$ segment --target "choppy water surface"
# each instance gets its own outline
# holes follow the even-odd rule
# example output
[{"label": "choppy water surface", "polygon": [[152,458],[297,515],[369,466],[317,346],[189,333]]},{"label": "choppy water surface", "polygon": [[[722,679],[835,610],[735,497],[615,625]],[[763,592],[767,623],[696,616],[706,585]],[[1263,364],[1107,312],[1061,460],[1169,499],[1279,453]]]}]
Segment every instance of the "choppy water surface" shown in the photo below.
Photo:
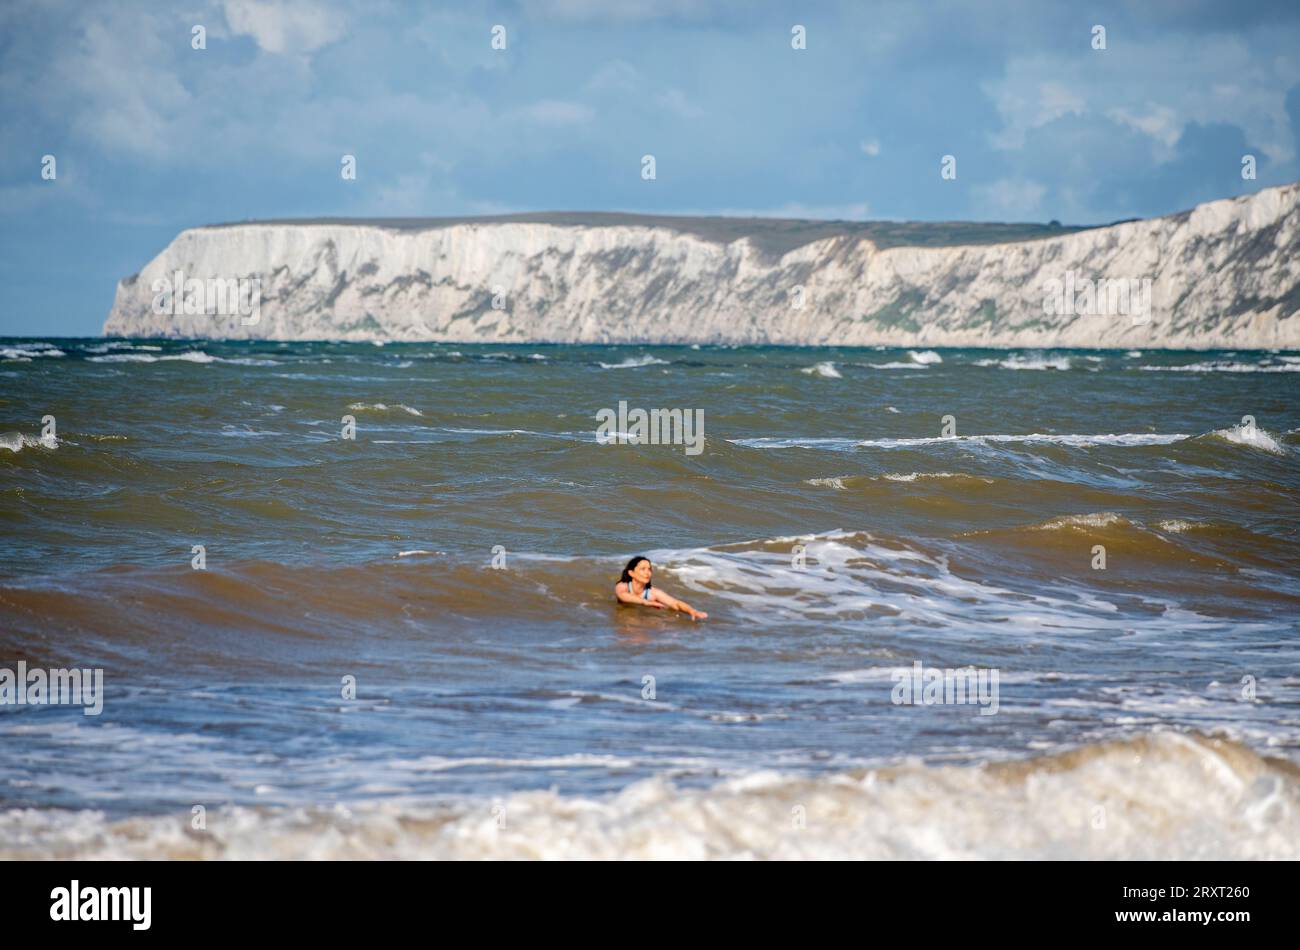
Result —
[{"label": "choppy water surface", "polygon": [[[0,341],[0,666],[104,667],[107,695],[101,717],[62,707],[0,707],[0,855],[258,855],[1296,856],[1300,849],[1299,552],[1300,355],[1243,353],[212,343],[46,339]],[[912,666],[998,670],[999,708],[891,703],[892,671]],[[704,411],[705,447],[600,444],[597,412],[627,406]],[[634,553],[653,557],[656,583],[711,614],[705,624],[613,605],[612,584]],[[190,828],[193,805],[209,808],[209,830]],[[44,415],[55,416],[58,442],[40,441]],[[204,545],[207,570],[192,569],[193,545]],[[356,677],[357,699],[342,698],[342,677]]]}]

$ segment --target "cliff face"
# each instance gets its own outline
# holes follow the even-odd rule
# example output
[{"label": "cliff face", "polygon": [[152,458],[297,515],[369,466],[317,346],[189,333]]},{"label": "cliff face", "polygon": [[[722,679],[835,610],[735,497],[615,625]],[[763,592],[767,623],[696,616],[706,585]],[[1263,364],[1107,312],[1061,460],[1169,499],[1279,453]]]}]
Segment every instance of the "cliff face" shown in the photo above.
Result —
[{"label": "cliff face", "polygon": [[[640,342],[1032,347],[1300,348],[1300,187],[1300,183],[1210,203],[1178,215],[1007,243],[883,247],[860,231],[817,238],[782,252],[753,235],[735,239],[656,222],[575,224],[540,219],[395,225],[391,222],[297,222],[253,223],[186,230],[136,276],[121,282],[103,332],[126,336],[487,342]],[[220,314],[184,315],[182,306],[156,306],[156,280],[174,281],[177,270],[190,280],[257,278],[261,297],[255,321],[227,303]],[[1102,285],[1095,295],[1087,291],[1089,281],[1125,281],[1122,297]]]}]

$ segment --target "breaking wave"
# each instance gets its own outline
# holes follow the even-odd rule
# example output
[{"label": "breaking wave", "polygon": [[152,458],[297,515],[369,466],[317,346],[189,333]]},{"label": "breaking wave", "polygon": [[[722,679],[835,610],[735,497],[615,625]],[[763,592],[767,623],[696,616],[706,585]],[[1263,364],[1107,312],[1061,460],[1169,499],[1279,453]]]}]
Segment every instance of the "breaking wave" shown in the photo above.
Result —
[{"label": "breaking wave", "polygon": [[0,813],[0,859],[198,859],[271,860],[316,859],[565,860],[844,859],[1196,859],[1247,860],[1300,858],[1300,776],[1289,762],[1266,758],[1233,741],[1159,730],[1130,740],[1086,745],[1059,754],[974,766],[892,766],[811,777],[769,772],[745,773],[704,789],[679,789],[662,776],[643,780],[605,797],[566,796],[553,791],[519,792],[499,798],[440,803],[383,801],[313,808],[214,807],[202,832],[192,829],[190,812],[112,820],[99,811],[16,810]]},{"label": "breaking wave", "polygon": [[1000,368],[1014,370],[1070,370],[1071,362],[1069,358],[1064,356],[1015,354],[1002,359],[984,359],[975,361],[972,365],[979,366],[996,366]]},{"label": "breaking wave", "polygon": [[812,366],[801,369],[803,373],[820,377],[837,379],[842,378],[842,374],[836,369],[834,363],[829,361],[823,361]]},{"label": "breaking wave", "polygon": [[668,365],[668,361],[651,356],[644,356],[639,358],[629,358],[617,363],[611,363],[599,362],[598,365],[603,369],[612,369],[639,368],[654,365]]},{"label": "breaking wave", "polygon": [[423,413],[419,410],[401,403],[390,405],[383,403],[368,404],[364,403],[353,403],[349,405],[349,409],[359,412],[373,412],[378,413],[401,412],[414,416],[423,416]]},{"label": "breaking wave", "polygon": [[1300,364],[1288,361],[1277,364],[1252,364],[1228,361],[1215,361],[1191,364],[1168,366],[1145,365],[1137,368],[1141,371],[1211,373],[1220,372],[1243,373],[1257,373],[1300,372]]},{"label": "breaking wave", "polygon": [[859,447],[902,448],[935,444],[968,442],[981,443],[1047,443],[1076,446],[1111,445],[1131,446],[1172,444],[1192,437],[1185,434],[1133,433],[1084,435],[1031,433],[1020,435],[1010,434],[882,439],[816,438],[771,438],[767,437],[727,440],[735,444],[752,448],[769,449],[792,448],[816,448],[834,450],[847,450]]},{"label": "breaking wave", "polygon": [[1259,449],[1275,454],[1282,455],[1286,454],[1286,450],[1278,441],[1276,437],[1259,427],[1239,426],[1216,430],[1206,436],[1219,439],[1235,445],[1241,445]]}]

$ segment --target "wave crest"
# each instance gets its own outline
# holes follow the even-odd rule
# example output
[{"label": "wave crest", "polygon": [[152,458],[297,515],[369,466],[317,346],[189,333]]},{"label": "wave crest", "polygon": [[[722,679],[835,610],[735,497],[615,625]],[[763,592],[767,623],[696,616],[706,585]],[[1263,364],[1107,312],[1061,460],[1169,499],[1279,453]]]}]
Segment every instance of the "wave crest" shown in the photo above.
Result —
[{"label": "wave crest", "polygon": [[805,859],[1295,859],[1300,857],[1300,775],[1291,763],[1267,759],[1232,741],[1170,732],[1157,732],[1125,741],[1084,746],[1068,752],[983,766],[899,766],[812,777],[758,771],[740,775],[705,789],[678,789],[662,777],[640,781],[609,797],[589,798],[539,791],[447,804],[392,801],[313,809],[226,807],[210,811],[207,831],[192,831],[189,813],[112,821],[99,812],[13,810],[0,815],[0,859],[463,859],[602,860]]}]

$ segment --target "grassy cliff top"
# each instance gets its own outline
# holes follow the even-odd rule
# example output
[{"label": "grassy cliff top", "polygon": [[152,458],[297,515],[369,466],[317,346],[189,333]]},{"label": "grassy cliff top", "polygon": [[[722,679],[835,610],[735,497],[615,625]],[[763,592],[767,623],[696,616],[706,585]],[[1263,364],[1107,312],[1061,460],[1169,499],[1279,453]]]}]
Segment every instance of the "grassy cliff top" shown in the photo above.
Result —
[{"label": "grassy cliff top", "polygon": [[880,248],[908,246],[932,247],[995,244],[1047,238],[1089,229],[1085,227],[1054,224],[973,222],[905,222],[675,216],[611,212],[535,212],[529,213],[468,217],[378,218],[321,217],[317,218],[250,220],[209,225],[215,229],[250,224],[296,226],[366,226],[405,231],[433,230],[455,225],[478,224],[530,223],[572,227],[633,226],[668,228],[722,244],[748,237],[766,253],[780,254],[814,241],[837,236],[848,236],[871,239]]}]

